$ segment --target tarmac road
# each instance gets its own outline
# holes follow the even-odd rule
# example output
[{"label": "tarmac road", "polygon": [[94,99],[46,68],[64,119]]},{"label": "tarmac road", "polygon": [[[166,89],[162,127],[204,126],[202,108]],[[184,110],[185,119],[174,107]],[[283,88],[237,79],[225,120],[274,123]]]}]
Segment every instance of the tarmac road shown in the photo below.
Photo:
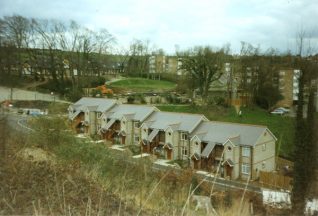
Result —
[{"label": "tarmac road", "polygon": [[15,88],[11,88],[0,86],[0,101],[9,100],[37,100],[62,102],[67,102],[63,100],[62,100],[56,95],[47,94],[41,93],[34,91],[23,90]]}]

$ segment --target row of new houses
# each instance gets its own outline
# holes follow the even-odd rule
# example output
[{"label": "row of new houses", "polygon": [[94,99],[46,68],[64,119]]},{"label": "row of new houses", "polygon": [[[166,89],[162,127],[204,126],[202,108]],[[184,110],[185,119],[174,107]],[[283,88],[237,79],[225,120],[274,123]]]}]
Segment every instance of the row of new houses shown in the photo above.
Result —
[{"label": "row of new houses", "polygon": [[266,126],[251,125],[210,121],[203,115],[195,114],[176,113],[159,111],[156,107],[142,105],[120,104],[115,100],[111,99],[91,98],[82,98],[74,104],[69,106],[69,116],[74,130],[92,135],[98,134],[104,139],[116,144],[127,145],[139,145],[143,152],[153,154],[168,160],[186,160],[192,168],[205,170],[216,173],[217,167],[220,167],[221,176],[232,179],[245,178],[257,179],[260,171],[270,172],[275,170],[275,148],[276,138]]}]

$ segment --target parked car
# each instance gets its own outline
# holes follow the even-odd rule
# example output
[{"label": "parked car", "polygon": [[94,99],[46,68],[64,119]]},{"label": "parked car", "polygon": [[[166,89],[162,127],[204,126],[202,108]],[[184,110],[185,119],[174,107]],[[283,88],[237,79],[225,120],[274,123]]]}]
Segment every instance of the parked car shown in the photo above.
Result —
[{"label": "parked car", "polygon": [[283,107],[279,107],[270,112],[271,114],[282,115],[283,115],[290,112],[290,110],[286,108]]},{"label": "parked car", "polygon": [[275,109],[269,113],[272,114],[279,115],[283,115],[286,113],[282,110],[278,109]]},{"label": "parked car", "polygon": [[274,110],[280,110],[284,112],[285,113],[289,113],[290,111],[290,109],[282,107],[279,107]]}]

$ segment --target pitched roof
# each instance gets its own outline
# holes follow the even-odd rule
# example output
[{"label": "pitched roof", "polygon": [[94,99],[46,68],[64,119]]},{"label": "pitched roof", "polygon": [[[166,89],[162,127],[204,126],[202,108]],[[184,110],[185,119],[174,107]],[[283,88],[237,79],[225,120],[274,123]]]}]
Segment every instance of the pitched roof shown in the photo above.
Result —
[{"label": "pitched roof", "polygon": [[114,118],[120,120],[124,115],[128,120],[132,119],[138,121],[144,121],[150,114],[156,110],[158,110],[156,107],[152,106],[139,105],[123,104],[118,104],[108,111],[109,113],[108,118]]},{"label": "pitched roof", "polygon": [[[255,145],[258,139],[263,133],[266,130],[268,130],[266,126],[248,125],[233,123],[210,121],[208,122],[204,122],[199,125],[196,130],[194,130],[191,136],[195,136],[195,135],[199,137],[202,142],[208,142],[225,143],[229,138],[234,144],[247,145],[251,146]],[[196,134],[200,134],[199,136]]]},{"label": "pitched roof", "polygon": [[[161,130],[165,130],[166,128],[170,126],[171,127],[175,130],[184,131],[191,133],[195,127],[196,126],[203,120],[206,119],[204,115],[192,114],[181,113],[165,112],[155,112],[147,118],[145,124],[149,127]],[[150,124],[148,123],[151,122]]]},{"label": "pitched roof", "polygon": [[[70,106],[71,107],[76,110],[85,111],[86,107],[93,107],[91,108],[92,110],[90,111],[95,111],[102,112],[106,111],[116,104],[116,100],[113,99],[97,98],[84,97],[82,98]],[[94,110],[93,108],[94,106]]]}]

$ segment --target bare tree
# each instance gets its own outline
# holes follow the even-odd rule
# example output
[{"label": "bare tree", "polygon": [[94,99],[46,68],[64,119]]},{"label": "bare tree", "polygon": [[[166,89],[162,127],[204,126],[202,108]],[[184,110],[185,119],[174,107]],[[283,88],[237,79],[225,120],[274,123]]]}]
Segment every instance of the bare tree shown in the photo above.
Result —
[{"label": "bare tree", "polygon": [[182,53],[178,53],[178,56],[181,60],[182,64],[181,69],[185,70],[193,81],[194,82],[193,87],[198,88],[201,95],[203,99],[207,99],[209,89],[211,84],[222,76],[223,72],[222,68],[225,62],[226,55],[228,54],[226,49],[220,49],[214,50],[210,47],[196,47],[195,49],[186,51]]},{"label": "bare tree", "polygon": [[12,16],[6,16],[4,17],[4,21],[6,29],[6,33],[9,41],[10,39],[17,48],[17,54],[18,62],[19,74],[21,77],[23,68],[22,56],[22,52],[21,49],[27,47],[27,40],[29,28],[29,20],[21,16],[16,15]]}]

